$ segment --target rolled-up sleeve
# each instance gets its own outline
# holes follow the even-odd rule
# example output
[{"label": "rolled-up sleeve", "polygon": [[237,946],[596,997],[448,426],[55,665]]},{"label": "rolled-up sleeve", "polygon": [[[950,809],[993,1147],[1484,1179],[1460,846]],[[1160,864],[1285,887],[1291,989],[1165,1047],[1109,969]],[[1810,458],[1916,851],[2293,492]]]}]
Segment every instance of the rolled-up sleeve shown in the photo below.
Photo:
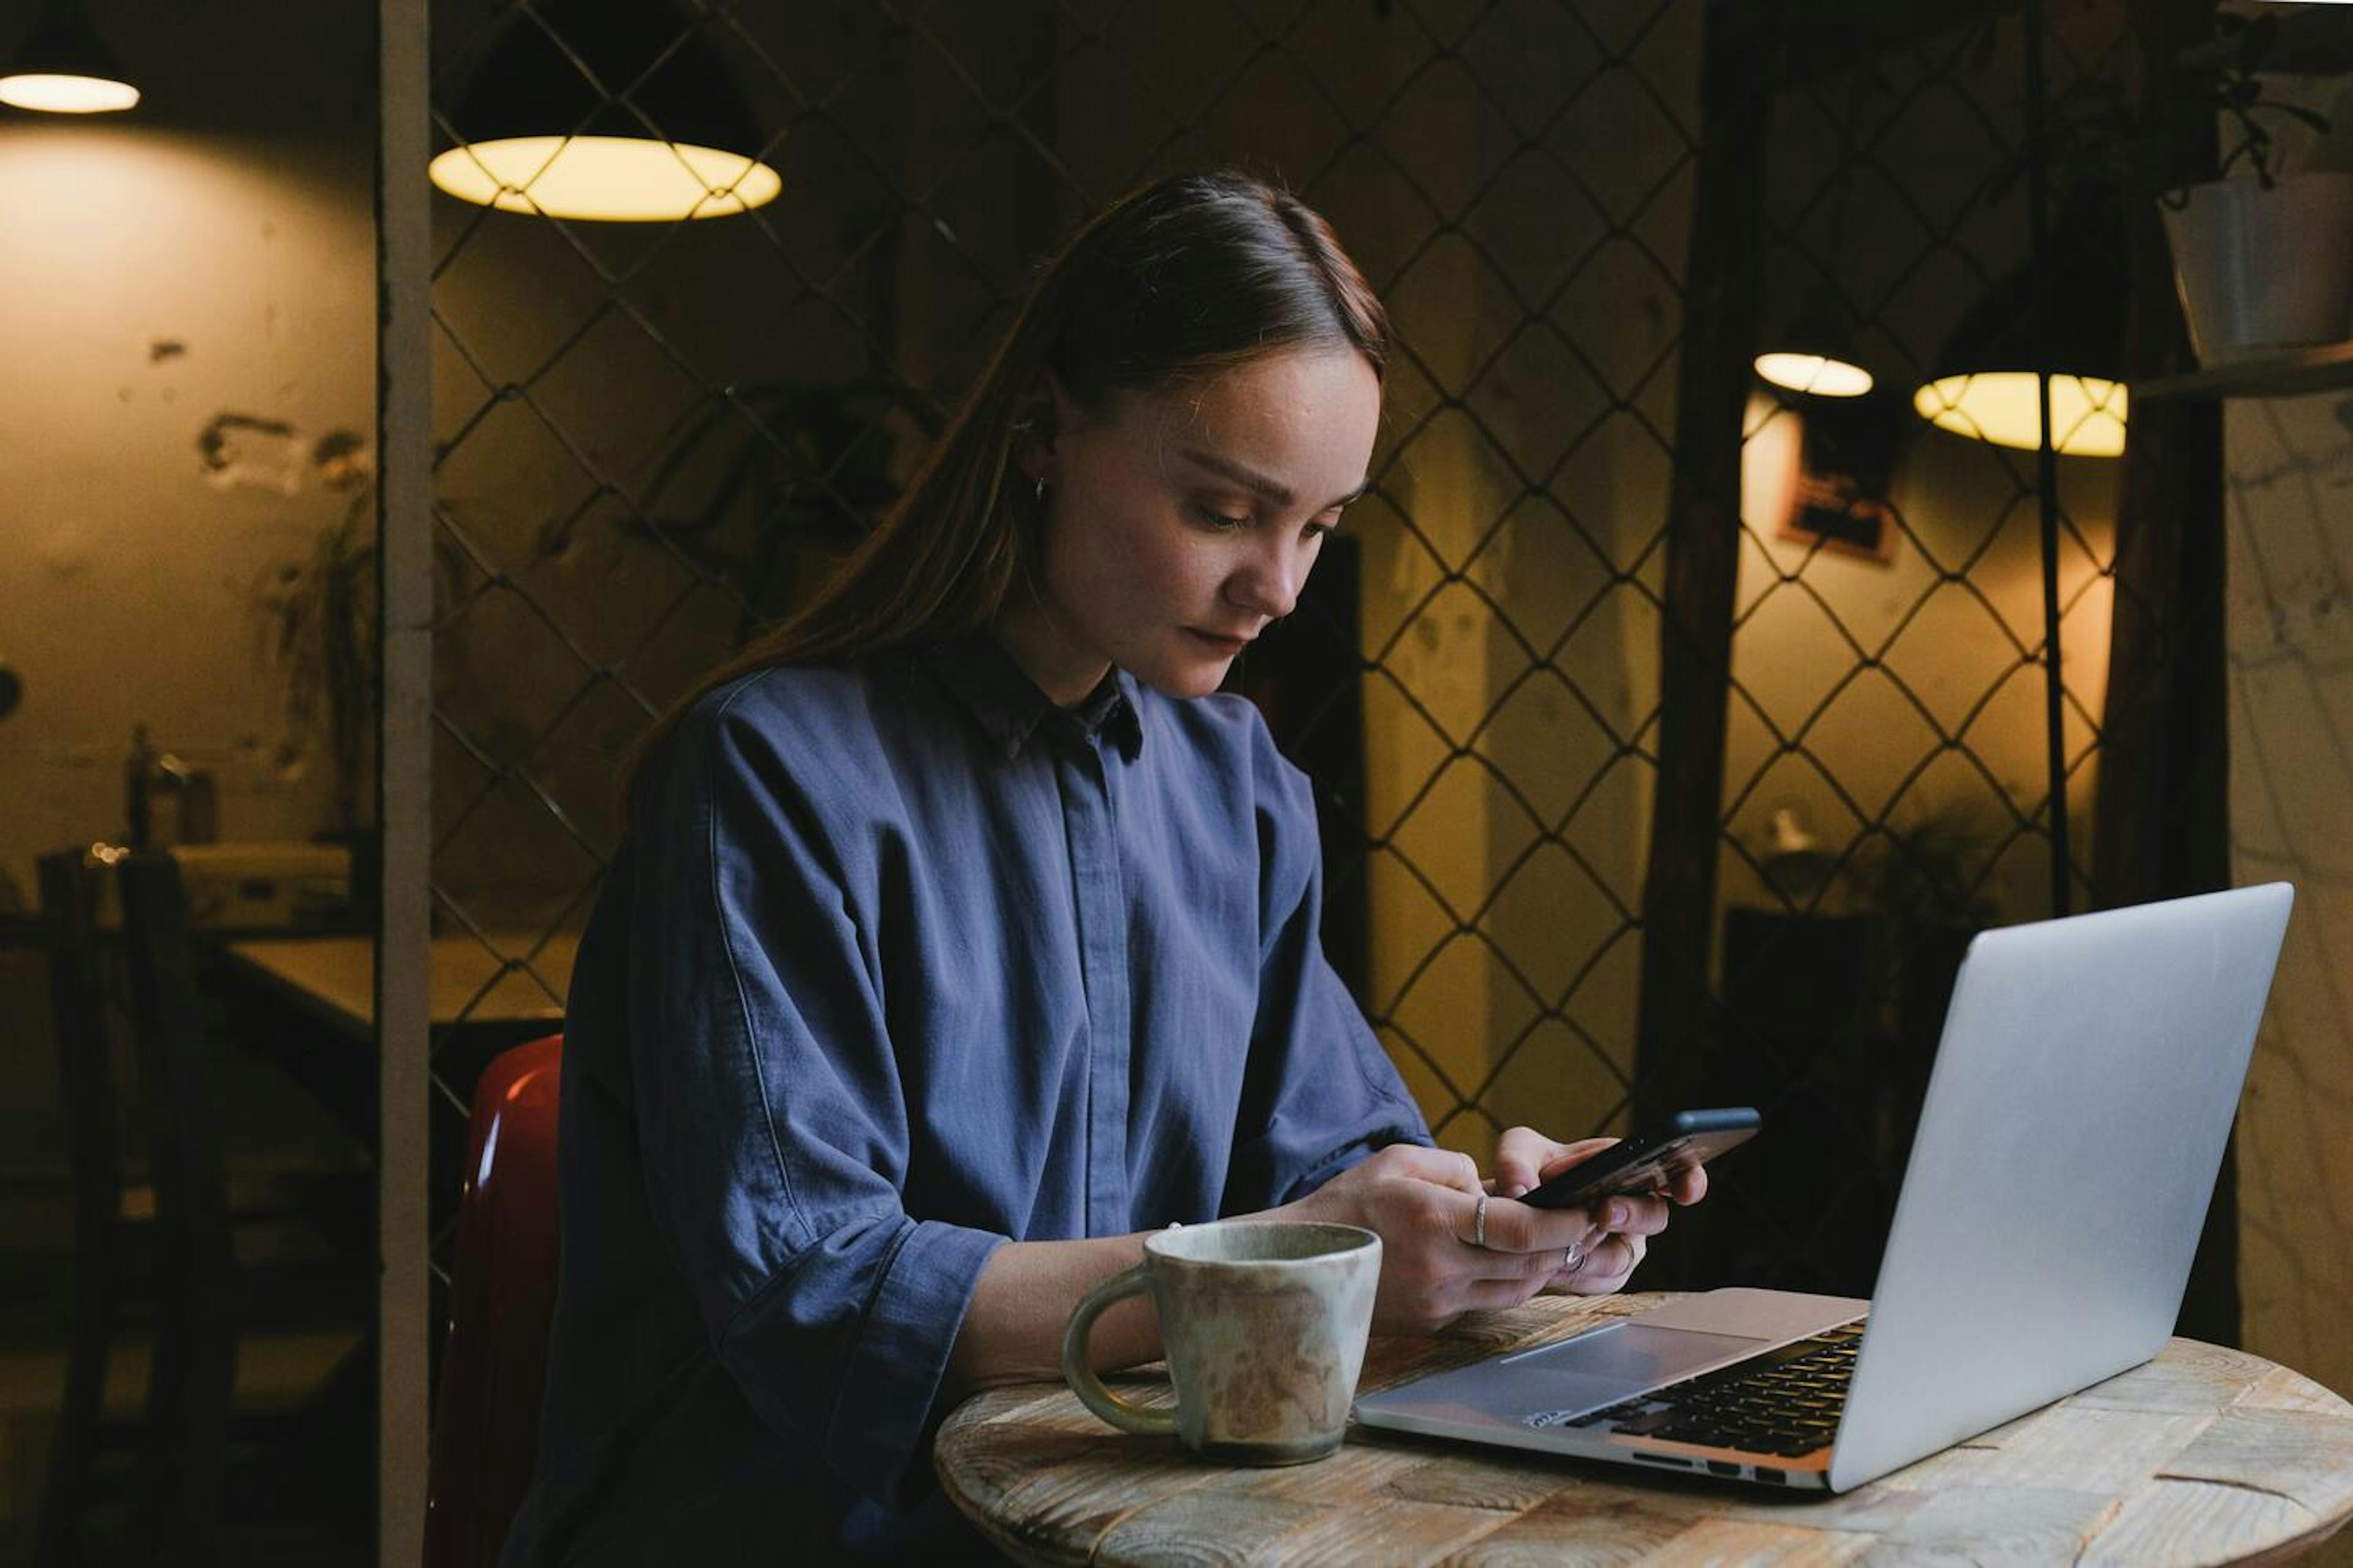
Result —
[{"label": "rolled-up sleeve", "polygon": [[901,1204],[910,1136],[863,898],[871,897],[871,850],[831,826],[833,802],[808,757],[788,766],[761,726],[730,721],[724,706],[696,710],[671,738],[638,793],[629,984],[632,1084],[650,1208],[693,1298],[717,1355],[765,1422],[817,1447],[847,1487],[901,1505],[929,1483],[922,1455],[948,1357],[981,1271],[1001,1235],[908,1216]]},{"label": "rolled-up sleeve", "polygon": [[1222,1212],[1248,1212],[1296,1199],[1388,1143],[1430,1143],[1426,1121],[1346,988],[1325,957],[1321,940],[1322,868],[1311,787],[1303,774],[1281,759],[1261,729],[1257,766],[1261,872],[1261,950],[1258,1011]]}]

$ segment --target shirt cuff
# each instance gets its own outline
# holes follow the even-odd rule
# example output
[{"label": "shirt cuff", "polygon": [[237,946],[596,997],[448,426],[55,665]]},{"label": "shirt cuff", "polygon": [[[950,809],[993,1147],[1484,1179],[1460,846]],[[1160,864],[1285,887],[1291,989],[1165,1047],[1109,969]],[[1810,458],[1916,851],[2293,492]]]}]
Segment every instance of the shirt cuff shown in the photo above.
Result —
[{"label": "shirt cuff", "polygon": [[850,1352],[825,1447],[835,1468],[868,1493],[902,1509],[927,1489],[932,1473],[924,1446],[932,1429],[934,1405],[951,1352],[986,1261],[1007,1238],[997,1234],[937,1221],[910,1222],[893,1252]]}]

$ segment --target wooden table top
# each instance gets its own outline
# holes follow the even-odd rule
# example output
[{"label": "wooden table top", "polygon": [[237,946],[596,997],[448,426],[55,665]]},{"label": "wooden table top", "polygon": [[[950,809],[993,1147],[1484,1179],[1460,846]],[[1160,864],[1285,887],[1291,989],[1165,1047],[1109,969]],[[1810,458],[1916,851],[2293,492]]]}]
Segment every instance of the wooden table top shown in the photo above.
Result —
[{"label": "wooden table top", "polygon": [[[1060,1384],[1005,1387],[969,1399],[942,1426],[934,1457],[949,1495],[998,1548],[1024,1563],[1265,1562],[1705,1563],[1905,1560],[2180,1564],[2282,1560],[2319,1543],[2353,1514],[2353,1406],[2309,1379],[2255,1356],[2177,1338],[2156,1360],[1842,1496],[1791,1494],[1356,1428],[1331,1459],[1289,1468],[1239,1468],[1188,1458],[1172,1439],[1124,1436],[1095,1419]],[[1655,1293],[1587,1300],[1547,1297],[1511,1311],[1473,1315],[1431,1339],[1375,1338],[1362,1384],[1366,1390],[1493,1352],[1544,1342],[1666,1300]],[[1126,1374],[1122,1392],[1167,1392],[1161,1379]]]},{"label": "wooden table top", "polygon": [[[431,1020],[434,1026],[534,1022],[559,1024],[579,941],[575,932],[550,936],[493,934],[496,953],[472,935],[444,936],[431,942]],[[372,1037],[374,1026],[374,948],[372,939],[360,936],[250,940],[229,944],[226,952],[234,960],[345,1031]]]}]

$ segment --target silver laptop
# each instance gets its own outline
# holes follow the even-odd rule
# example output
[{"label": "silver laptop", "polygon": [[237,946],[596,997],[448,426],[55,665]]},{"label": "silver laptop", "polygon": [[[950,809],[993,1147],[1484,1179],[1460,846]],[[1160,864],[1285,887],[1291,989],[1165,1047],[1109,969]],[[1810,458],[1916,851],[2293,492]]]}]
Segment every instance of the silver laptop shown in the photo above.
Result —
[{"label": "silver laptop", "polygon": [[2276,962],[2294,892],[2278,883],[1985,932],[1972,942],[1957,983],[1878,1279],[1870,1300],[1735,1288],[1697,1294],[1559,1342],[1424,1377],[1356,1401],[1364,1425],[1780,1486],[1841,1492],[2151,1358],[2171,1334]]}]

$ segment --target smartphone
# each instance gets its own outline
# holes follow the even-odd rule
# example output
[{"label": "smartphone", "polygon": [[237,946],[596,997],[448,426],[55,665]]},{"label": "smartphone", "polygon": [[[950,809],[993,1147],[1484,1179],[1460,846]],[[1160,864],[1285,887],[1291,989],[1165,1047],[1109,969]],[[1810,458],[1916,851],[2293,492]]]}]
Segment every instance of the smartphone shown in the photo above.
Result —
[{"label": "smartphone", "polygon": [[1525,1194],[1518,1201],[1547,1209],[1582,1206],[1608,1195],[1650,1193],[1665,1187],[1676,1169],[1705,1163],[1752,1137],[1761,1127],[1761,1115],[1753,1107],[1688,1110],[1603,1150]]}]

